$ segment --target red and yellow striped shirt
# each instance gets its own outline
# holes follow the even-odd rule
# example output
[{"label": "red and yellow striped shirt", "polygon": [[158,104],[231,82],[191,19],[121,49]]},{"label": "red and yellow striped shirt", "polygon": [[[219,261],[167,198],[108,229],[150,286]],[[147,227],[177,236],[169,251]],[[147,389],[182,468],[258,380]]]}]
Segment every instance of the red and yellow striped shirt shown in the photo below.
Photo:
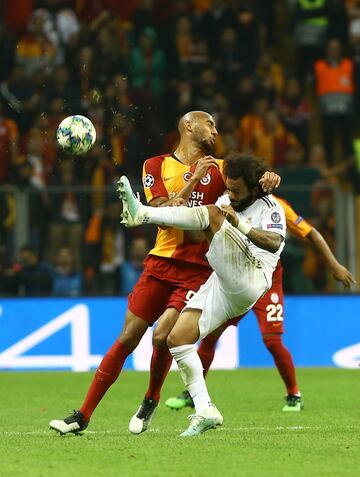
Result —
[{"label": "red and yellow striped shirt", "polygon": [[[190,166],[182,163],[171,154],[167,154],[151,158],[145,161],[143,169],[143,182],[146,198],[148,202],[158,197],[167,197],[170,199],[182,190],[195,170],[196,164]],[[187,239],[186,234],[183,230],[172,228],[163,229],[159,228],[154,248],[148,253],[158,256],[171,258],[187,262],[205,266],[209,266],[205,257],[208,247],[206,240],[200,243],[194,243]],[[189,206],[197,206],[201,205],[214,204],[219,196],[223,194],[225,190],[225,184],[222,172],[222,165],[223,161],[218,160],[219,167],[212,166],[206,175],[195,187],[188,201]]]}]

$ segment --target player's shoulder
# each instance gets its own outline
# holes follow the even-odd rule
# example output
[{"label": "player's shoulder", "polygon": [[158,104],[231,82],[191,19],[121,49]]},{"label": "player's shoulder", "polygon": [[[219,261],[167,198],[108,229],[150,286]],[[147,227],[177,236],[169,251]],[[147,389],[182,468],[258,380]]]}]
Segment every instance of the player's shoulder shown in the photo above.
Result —
[{"label": "player's shoulder", "polygon": [[259,203],[263,208],[268,209],[266,208],[270,209],[280,207],[282,206],[280,204],[274,196],[270,194],[271,195],[266,195],[262,197],[259,199]]},{"label": "player's shoulder", "polygon": [[162,163],[166,158],[170,158],[172,157],[171,153],[166,153],[168,154],[163,154],[151,157],[146,159],[145,162],[147,164],[151,164]]}]

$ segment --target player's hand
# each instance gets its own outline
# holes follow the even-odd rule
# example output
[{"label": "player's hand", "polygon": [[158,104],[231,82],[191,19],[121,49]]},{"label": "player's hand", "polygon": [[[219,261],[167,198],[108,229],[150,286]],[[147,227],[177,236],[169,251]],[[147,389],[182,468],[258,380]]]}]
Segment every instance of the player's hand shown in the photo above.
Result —
[{"label": "player's hand", "polygon": [[239,219],[234,209],[229,205],[221,205],[221,212],[228,222],[235,227],[237,227],[239,222]]},{"label": "player's hand", "polygon": [[338,266],[333,269],[333,275],[336,280],[342,282],[345,288],[349,288],[354,284],[357,282],[349,270],[345,267],[339,264]]},{"label": "player's hand", "polygon": [[217,164],[216,159],[211,156],[205,156],[203,157],[197,161],[195,170],[193,174],[193,179],[199,181],[205,177],[207,173],[209,168],[213,166],[218,167],[218,162]]},{"label": "player's hand", "polygon": [[265,193],[271,193],[273,189],[278,188],[280,184],[281,180],[281,177],[277,174],[273,172],[267,171],[263,174],[263,175],[259,181],[259,183],[262,187],[262,188]]},{"label": "player's hand", "polygon": [[178,198],[174,198],[169,201],[168,200],[167,206],[175,207],[180,206],[186,206],[187,204],[186,202],[183,198],[179,197]]}]

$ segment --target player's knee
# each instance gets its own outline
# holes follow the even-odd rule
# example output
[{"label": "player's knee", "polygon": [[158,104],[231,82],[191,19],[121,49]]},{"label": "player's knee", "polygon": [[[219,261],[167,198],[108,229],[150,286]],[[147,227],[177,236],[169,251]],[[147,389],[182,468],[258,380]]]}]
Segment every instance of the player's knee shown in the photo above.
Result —
[{"label": "player's knee", "polygon": [[168,334],[166,331],[157,331],[157,328],[154,332],[152,340],[153,347],[158,348],[163,348],[167,346],[167,342]]},{"label": "player's knee", "polygon": [[176,334],[177,333],[170,332],[170,333],[167,338],[167,345],[169,349],[172,348],[177,347],[175,346],[179,346],[183,343],[180,343],[178,338]]}]

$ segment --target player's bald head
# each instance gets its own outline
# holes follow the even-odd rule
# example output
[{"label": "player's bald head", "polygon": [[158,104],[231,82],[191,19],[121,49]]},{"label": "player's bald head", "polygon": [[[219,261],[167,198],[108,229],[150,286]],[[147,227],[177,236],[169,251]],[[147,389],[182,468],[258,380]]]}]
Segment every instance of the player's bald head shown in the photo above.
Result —
[{"label": "player's bald head", "polygon": [[179,122],[180,143],[183,147],[186,144],[191,144],[198,148],[204,155],[211,154],[212,152],[216,137],[218,133],[216,127],[214,119],[209,113],[202,111],[190,111],[181,118]]},{"label": "player's bald head", "polygon": [[181,136],[187,128],[193,124],[197,123],[201,120],[209,120],[213,122],[214,122],[213,118],[212,117],[209,113],[202,111],[190,111],[181,117],[178,124],[178,129]]}]

